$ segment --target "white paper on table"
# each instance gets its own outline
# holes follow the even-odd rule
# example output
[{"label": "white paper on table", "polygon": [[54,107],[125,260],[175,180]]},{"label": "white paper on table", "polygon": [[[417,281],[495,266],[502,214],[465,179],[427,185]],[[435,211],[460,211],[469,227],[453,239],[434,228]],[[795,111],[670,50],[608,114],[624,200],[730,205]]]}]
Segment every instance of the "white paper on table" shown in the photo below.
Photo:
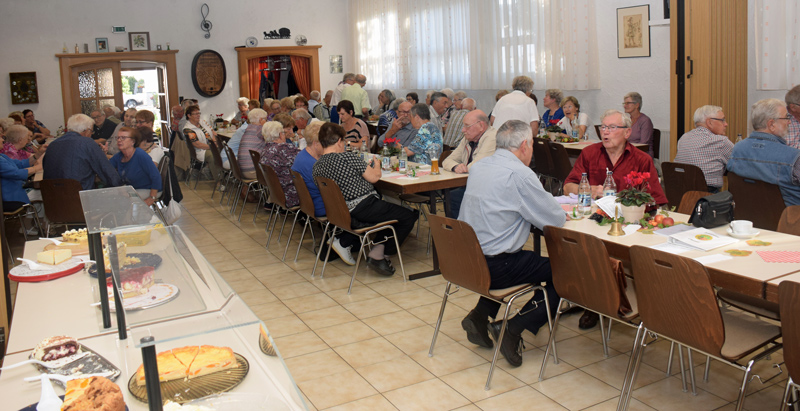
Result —
[{"label": "white paper on table", "polygon": [[658,244],[650,247],[654,249],[672,254],[681,254],[692,250],[691,248],[685,247],[678,244],[670,243],[666,242],[667,243]]},{"label": "white paper on table", "polygon": [[694,259],[704,265],[706,265],[718,262],[732,259],[733,257],[727,255],[719,254],[714,254],[712,255],[705,256],[694,258]]},{"label": "white paper on table", "polygon": [[666,228],[653,231],[655,235],[656,234],[668,237],[671,235],[676,234],[682,232],[691,230],[695,228],[694,226],[686,224],[679,224]]},{"label": "white paper on table", "polygon": [[[595,200],[595,204],[602,210],[611,218],[619,217],[623,216],[622,215],[621,203],[616,203],[616,196],[605,196]],[[618,210],[615,213],[615,209]]]},{"label": "white paper on table", "polygon": [[632,234],[638,231],[641,227],[640,225],[636,224],[630,224],[628,225],[623,227],[623,231],[625,232],[625,236],[631,235]]}]

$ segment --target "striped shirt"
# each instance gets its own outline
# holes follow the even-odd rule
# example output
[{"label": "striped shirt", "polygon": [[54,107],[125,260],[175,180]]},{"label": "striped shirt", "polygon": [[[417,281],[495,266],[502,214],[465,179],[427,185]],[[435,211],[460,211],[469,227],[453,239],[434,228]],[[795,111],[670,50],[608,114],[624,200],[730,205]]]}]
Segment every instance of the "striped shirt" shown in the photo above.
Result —
[{"label": "striped shirt", "polygon": [[463,109],[461,110],[453,110],[450,116],[449,123],[443,137],[443,144],[452,147],[456,147],[464,136],[462,129],[463,125],[463,120],[468,111]]},{"label": "striped shirt", "polygon": [[678,140],[677,153],[674,162],[695,165],[703,171],[708,186],[723,187],[723,174],[726,169],[726,164],[731,157],[734,144],[725,136],[715,134],[703,126],[698,127],[686,133]]}]

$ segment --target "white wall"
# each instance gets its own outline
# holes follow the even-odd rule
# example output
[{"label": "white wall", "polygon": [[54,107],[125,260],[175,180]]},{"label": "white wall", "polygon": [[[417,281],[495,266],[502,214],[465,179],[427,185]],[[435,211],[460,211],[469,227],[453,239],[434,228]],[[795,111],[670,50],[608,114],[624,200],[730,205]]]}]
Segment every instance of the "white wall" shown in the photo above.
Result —
[{"label": "white wall", "polygon": [[[33,109],[40,120],[52,130],[63,124],[63,111],[57,54],[61,53],[64,42],[71,54],[77,42],[82,53],[84,43],[88,43],[90,51],[95,52],[95,37],[108,37],[111,51],[117,46],[128,47],[128,34],[111,34],[111,26],[126,26],[128,31],[150,31],[151,49],[155,50],[158,43],[166,50],[166,42],[170,42],[171,49],[176,50],[179,95],[200,100],[204,113],[224,113],[231,117],[236,110],[235,98],[239,97],[238,68],[234,47],[244,45],[246,37],[255,36],[259,41],[258,46],[295,46],[294,40],[264,40],[262,32],[287,27],[294,36],[304,33],[310,45],[320,45],[320,76],[323,89],[334,87],[342,76],[329,74],[328,55],[349,55],[348,42],[346,0],[298,0],[290,2],[247,0],[228,1],[222,0],[141,0],[130,2],[99,0],[66,1],[60,0],[3,0],[3,11],[0,15],[0,42],[3,52],[0,62],[0,114],[4,115],[14,110]],[[196,53],[209,48],[220,53],[225,61],[227,72],[227,83],[221,95],[211,98],[203,98],[194,90],[190,73],[192,61]],[[8,73],[35,71],[39,85],[39,104],[12,105],[9,89]],[[213,23],[210,39],[205,39],[200,28],[201,17],[200,8],[205,1],[211,9],[207,19]]]}]

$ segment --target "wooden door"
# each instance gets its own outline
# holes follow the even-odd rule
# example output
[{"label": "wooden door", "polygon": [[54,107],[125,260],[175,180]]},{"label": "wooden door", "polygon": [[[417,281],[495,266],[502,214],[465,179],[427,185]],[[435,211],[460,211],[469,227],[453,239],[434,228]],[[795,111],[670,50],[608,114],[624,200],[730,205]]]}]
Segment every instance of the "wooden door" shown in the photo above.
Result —
[{"label": "wooden door", "polygon": [[122,99],[120,67],[119,62],[102,62],[71,67],[71,80],[72,98],[71,102],[72,106],[70,112],[75,113],[81,113],[89,115],[94,109],[101,109],[106,105],[122,107]]}]

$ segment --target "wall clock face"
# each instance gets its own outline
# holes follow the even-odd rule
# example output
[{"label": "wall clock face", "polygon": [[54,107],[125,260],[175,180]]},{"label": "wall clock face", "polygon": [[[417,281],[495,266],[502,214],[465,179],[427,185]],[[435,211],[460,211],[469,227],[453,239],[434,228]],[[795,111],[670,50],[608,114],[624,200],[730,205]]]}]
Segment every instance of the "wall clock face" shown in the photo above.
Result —
[{"label": "wall clock face", "polygon": [[193,84],[197,92],[204,97],[213,97],[221,93],[224,88],[226,80],[226,70],[223,58],[220,54],[212,50],[201,50],[194,58],[192,65],[191,72]]},{"label": "wall clock face", "polygon": [[249,47],[256,47],[258,44],[258,40],[254,37],[251,36],[246,39],[246,46]]}]

